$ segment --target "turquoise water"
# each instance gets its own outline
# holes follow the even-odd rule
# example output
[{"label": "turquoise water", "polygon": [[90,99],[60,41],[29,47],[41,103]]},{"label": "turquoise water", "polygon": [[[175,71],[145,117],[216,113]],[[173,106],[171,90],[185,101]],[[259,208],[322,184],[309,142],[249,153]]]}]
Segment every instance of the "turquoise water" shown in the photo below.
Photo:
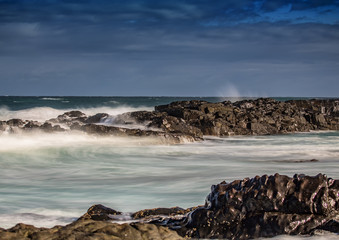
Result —
[{"label": "turquoise water", "polygon": [[[175,145],[162,145],[155,139],[100,137],[77,133],[0,135],[0,227],[9,228],[19,221],[39,226],[51,227],[57,224],[67,224],[81,215],[93,204],[100,203],[120,211],[131,212],[146,208],[179,206],[188,207],[203,204],[212,184],[258,175],[279,173],[292,176],[296,173],[315,175],[321,172],[333,178],[339,178],[339,132],[329,131],[270,136],[261,136],[217,138],[207,137],[203,142]],[[24,98],[12,98],[3,102],[5,97],[1,97],[0,119],[8,119],[12,117],[43,120],[55,117],[69,109],[79,109],[89,114],[100,112],[107,112],[113,115],[129,110],[152,110],[154,105],[167,103],[178,98],[123,98],[119,101],[116,98],[99,98],[92,101],[92,98],[66,98],[50,100],[39,98],[29,98],[21,104],[8,104],[12,101],[20,101]],[[54,103],[71,99],[68,106],[60,107],[63,103]],[[120,102],[105,105],[101,102],[107,100]],[[316,162],[306,161],[317,158]]]}]

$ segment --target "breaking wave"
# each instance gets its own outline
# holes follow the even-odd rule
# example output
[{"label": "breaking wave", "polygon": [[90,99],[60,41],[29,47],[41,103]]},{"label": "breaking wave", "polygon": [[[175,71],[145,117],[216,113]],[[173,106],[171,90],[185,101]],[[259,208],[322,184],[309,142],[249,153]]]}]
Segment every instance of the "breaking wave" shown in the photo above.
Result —
[{"label": "breaking wave", "polygon": [[122,106],[117,107],[103,107],[83,108],[61,109],[57,109],[49,107],[37,107],[20,110],[15,111],[10,109],[6,107],[0,107],[0,120],[4,121],[9,119],[18,118],[24,120],[33,120],[43,122],[52,118],[56,118],[57,116],[62,114],[68,111],[77,110],[84,112],[87,115],[93,115],[97,113],[106,113],[113,116],[127,112],[140,111],[146,110],[147,111],[151,111],[155,109],[152,107],[140,107]]}]

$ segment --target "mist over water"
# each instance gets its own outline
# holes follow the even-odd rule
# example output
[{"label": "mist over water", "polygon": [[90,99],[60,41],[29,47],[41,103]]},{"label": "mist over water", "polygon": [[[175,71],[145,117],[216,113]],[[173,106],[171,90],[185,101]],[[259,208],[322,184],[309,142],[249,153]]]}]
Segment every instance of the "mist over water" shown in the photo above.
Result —
[{"label": "mist over water", "polygon": [[[0,227],[9,228],[20,222],[38,226],[51,227],[57,224],[65,225],[80,217],[93,204],[102,204],[123,212],[131,212],[147,208],[179,206],[185,208],[203,204],[212,184],[216,184],[224,180],[228,182],[257,175],[280,173],[292,176],[297,173],[313,175],[323,173],[333,178],[339,178],[339,132],[330,131],[268,136],[243,136],[222,138],[208,137],[202,142],[174,145],[163,145],[157,138],[111,137],[102,137],[80,133],[56,133],[52,134],[40,133],[0,135]],[[6,106],[7,112],[0,110],[0,119],[8,120],[10,116],[31,119],[27,116],[43,119],[53,118],[71,108],[59,109],[46,105],[33,108],[15,110],[12,106]],[[142,106],[123,103],[123,105],[114,107],[102,106],[97,107],[81,106],[87,114],[110,111],[111,115],[134,109],[154,109],[152,105],[144,102]],[[279,237],[273,239],[296,239],[292,237],[285,238]],[[47,100],[43,102],[66,100]],[[308,239],[299,237],[297,239]]]},{"label": "mist over water", "polygon": [[[70,222],[86,211],[89,206],[100,203],[124,212],[131,212],[146,208],[179,206],[188,207],[203,204],[212,184],[216,184],[224,180],[229,181],[257,175],[280,173],[292,176],[296,173],[315,175],[321,172],[333,178],[339,178],[338,158],[339,154],[339,134],[335,132],[316,132],[290,135],[255,137],[208,138],[203,142],[178,145],[163,145],[155,139],[104,137],[93,136],[80,133],[76,134],[58,133],[60,134],[10,135],[0,137],[0,201],[0,227],[11,227],[20,220],[34,225],[51,226]],[[318,162],[306,161],[315,158]],[[50,221],[41,221],[48,217]]]},{"label": "mist over water", "polygon": [[18,110],[14,111],[4,107],[0,108],[0,120],[7,120],[16,118],[26,120],[33,120],[43,122],[50,119],[55,118],[60,115],[68,111],[78,110],[84,113],[89,116],[98,113],[107,113],[113,116],[127,112],[138,111],[150,111],[154,110],[153,107],[148,107],[142,106],[138,107],[124,106],[120,106],[118,107],[104,107],[90,108],[60,109],[56,109],[49,107],[37,107],[29,109]]}]

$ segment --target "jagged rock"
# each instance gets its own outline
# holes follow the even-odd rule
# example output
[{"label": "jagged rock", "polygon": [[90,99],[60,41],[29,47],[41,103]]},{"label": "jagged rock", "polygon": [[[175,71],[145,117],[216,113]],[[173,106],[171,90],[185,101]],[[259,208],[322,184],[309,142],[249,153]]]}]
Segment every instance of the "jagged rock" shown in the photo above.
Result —
[{"label": "jagged rock", "polygon": [[[182,143],[202,140],[203,135],[221,136],[240,135],[262,135],[281,134],[297,132],[305,132],[313,130],[339,130],[339,99],[319,100],[297,100],[281,102],[268,98],[261,98],[254,100],[245,100],[233,103],[229,102],[212,103],[196,100],[175,102],[165,105],[156,106],[154,111],[139,111],[126,113],[115,116],[110,116],[104,112],[88,117],[80,111],[70,111],[43,123],[13,119],[0,123],[0,131],[10,133],[20,132],[20,130],[41,129],[48,132],[63,131],[67,129],[81,131],[92,134],[124,136],[151,137],[158,137],[165,143]],[[113,125],[96,125],[109,117]]]},{"label": "jagged rock", "polygon": [[39,127],[39,129],[40,129],[46,132],[58,132],[65,131],[65,129],[61,128],[60,125],[54,125],[54,127],[51,123],[45,122],[44,124]]},{"label": "jagged rock", "polygon": [[113,215],[118,215],[123,214],[120,212],[115,210],[104,206],[100,204],[96,205],[91,206],[85,214],[78,219],[80,219],[84,220],[87,219],[104,221],[113,219],[110,217]]},{"label": "jagged rock", "polygon": [[65,114],[60,115],[56,118],[54,119],[50,119],[49,122],[58,123],[71,124],[75,122],[79,122],[83,123],[85,122],[87,118],[86,114],[85,114],[80,111],[71,111],[67,112],[63,113]]},{"label": "jagged rock", "polygon": [[322,174],[313,177],[301,174],[290,177],[283,175],[276,174],[272,176],[265,175],[234,181],[230,183],[223,182],[212,186],[211,193],[207,196],[205,205],[187,209],[183,209],[178,207],[147,209],[136,212],[130,216],[140,221],[168,227],[178,232],[182,237],[195,238],[249,239],[263,237],[272,237],[284,234],[292,235],[301,234],[317,234],[321,231],[327,231],[339,234],[339,224],[337,220],[339,213],[339,180],[332,179]]},{"label": "jagged rock", "polygon": [[168,216],[181,215],[185,214],[193,210],[193,208],[185,209],[178,207],[173,207],[171,208],[161,208],[147,209],[141,210],[132,214],[131,218],[137,219],[144,218],[149,216],[166,215]]},{"label": "jagged rock", "polygon": [[20,127],[24,125],[24,121],[20,119],[11,119],[6,122],[8,126],[13,126]]},{"label": "jagged rock", "polygon": [[41,124],[39,122],[35,121],[29,121],[24,125],[23,129],[27,130],[31,130],[40,128]]},{"label": "jagged rock", "polygon": [[326,223],[318,227],[314,232],[319,229],[322,230],[328,231],[329,232],[338,233],[339,235],[339,222],[335,220],[331,220]]},{"label": "jagged rock", "polygon": [[276,174],[272,176],[265,175],[261,177],[257,176],[251,179],[247,178],[242,180],[238,180],[228,184],[225,182],[212,186],[212,191],[208,196],[204,207],[199,208],[191,212],[185,220],[177,223],[172,223],[174,228],[178,231],[180,235],[196,238],[212,238],[245,239],[263,237],[271,237],[282,234],[309,234],[316,229],[322,229],[332,231],[339,233],[335,219],[339,213],[339,180],[335,180],[328,178],[324,175],[320,174],[314,177],[302,175],[296,175],[292,178],[282,175]]},{"label": "jagged rock", "polygon": [[87,118],[85,121],[87,123],[99,123],[104,119],[106,119],[109,115],[106,113],[100,113],[96,114]]},{"label": "jagged rock", "polygon": [[80,129],[86,133],[104,135],[109,135],[125,137],[125,136],[148,137],[155,137],[159,139],[164,141],[166,143],[177,143],[192,142],[196,141],[201,140],[190,135],[186,135],[181,133],[169,133],[157,131],[148,130],[134,129],[125,128],[110,126],[91,124],[85,124],[87,125],[80,126],[79,130]]},{"label": "jagged rock", "polygon": [[65,114],[59,115],[63,117],[74,118],[79,118],[86,117],[86,115],[80,111],[70,111],[68,112],[63,113]]},{"label": "jagged rock", "polygon": [[272,237],[283,234],[295,235],[300,234],[318,234],[324,231],[339,234],[339,225],[338,221],[339,209],[339,180],[335,180],[321,174],[313,177],[301,174],[290,177],[276,174],[272,176],[263,175],[234,181],[230,183],[223,182],[212,186],[211,193],[207,196],[205,205],[184,209],[178,207],[147,209],[136,212],[131,217],[139,221],[128,224],[122,224],[112,223],[121,212],[106,207],[102,205],[94,205],[88,209],[87,213],[71,224],[64,226],[56,226],[52,228],[36,228],[30,225],[20,224],[7,230],[0,228],[0,239],[29,239],[33,240],[44,239],[152,239],[183,239],[179,236],[187,238],[206,238],[247,239],[263,237]]},{"label": "jagged rock", "polygon": [[204,135],[224,136],[233,135],[258,135],[277,134],[315,130],[339,130],[339,100],[304,100],[281,102],[267,98],[261,98],[256,100],[245,100],[233,103],[228,102],[216,103],[210,103],[203,101],[183,101],[155,107],[156,112],[163,113],[176,118],[184,119],[186,125],[200,129]]}]

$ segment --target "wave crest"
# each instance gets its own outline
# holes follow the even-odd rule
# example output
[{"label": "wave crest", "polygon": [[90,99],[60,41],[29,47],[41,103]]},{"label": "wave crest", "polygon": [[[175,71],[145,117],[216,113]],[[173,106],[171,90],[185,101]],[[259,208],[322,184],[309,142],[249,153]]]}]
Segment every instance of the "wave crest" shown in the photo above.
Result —
[{"label": "wave crest", "polygon": [[25,120],[33,120],[43,122],[52,118],[55,118],[60,115],[64,113],[69,111],[78,110],[84,113],[89,116],[94,115],[98,113],[106,113],[113,116],[128,112],[139,111],[150,111],[154,110],[153,107],[132,107],[125,105],[127,106],[111,107],[99,107],[85,108],[59,109],[48,107],[37,107],[20,110],[15,111],[8,108],[4,106],[0,108],[0,120],[7,120],[15,118]]}]

